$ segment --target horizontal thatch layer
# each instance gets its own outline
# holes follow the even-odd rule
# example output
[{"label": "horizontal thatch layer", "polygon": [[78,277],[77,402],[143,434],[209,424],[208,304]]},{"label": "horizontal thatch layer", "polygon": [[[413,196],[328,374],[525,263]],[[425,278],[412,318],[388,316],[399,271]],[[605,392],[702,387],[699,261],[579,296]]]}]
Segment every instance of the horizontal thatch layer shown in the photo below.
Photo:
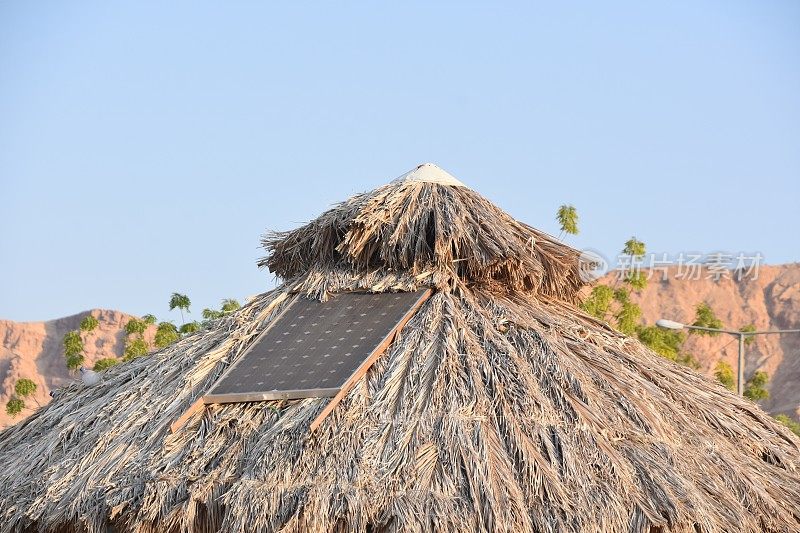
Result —
[{"label": "horizontal thatch layer", "polygon": [[581,287],[577,251],[556,241],[551,237],[516,220],[470,188],[415,181],[396,181],[369,192],[352,197],[304,226],[288,232],[269,234],[262,241],[269,255],[258,263],[286,280],[305,275],[310,271],[327,272],[338,270],[365,275],[376,270],[433,281],[436,288],[449,288],[466,285],[492,286],[495,291],[524,290],[572,301]]},{"label": "horizontal thatch layer", "polygon": [[[76,385],[29,420],[0,434],[0,531],[73,527],[102,532],[108,522],[130,531],[565,531],[569,532],[650,531],[797,531],[800,526],[800,441],[755,406],[685,368],[675,365],[560,302],[513,295],[504,298],[480,289],[462,293],[439,292],[426,302],[395,344],[312,436],[307,427],[328,401],[316,399],[212,406],[173,436],[167,427],[241,352],[279,310],[285,294],[280,290],[264,295],[232,317],[157,354],[108,371],[102,384],[88,390]],[[351,277],[350,288],[366,284]],[[348,286],[340,276],[336,289]]]}]

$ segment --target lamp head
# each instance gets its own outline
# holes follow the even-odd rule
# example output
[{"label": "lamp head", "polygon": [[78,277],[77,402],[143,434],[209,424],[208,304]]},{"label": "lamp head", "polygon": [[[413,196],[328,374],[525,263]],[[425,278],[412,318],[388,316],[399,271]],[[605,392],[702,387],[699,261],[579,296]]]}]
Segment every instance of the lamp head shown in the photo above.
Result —
[{"label": "lamp head", "polygon": [[684,328],[684,324],[675,321],[664,319],[660,319],[656,321],[656,326],[666,329],[676,330],[680,330]]}]

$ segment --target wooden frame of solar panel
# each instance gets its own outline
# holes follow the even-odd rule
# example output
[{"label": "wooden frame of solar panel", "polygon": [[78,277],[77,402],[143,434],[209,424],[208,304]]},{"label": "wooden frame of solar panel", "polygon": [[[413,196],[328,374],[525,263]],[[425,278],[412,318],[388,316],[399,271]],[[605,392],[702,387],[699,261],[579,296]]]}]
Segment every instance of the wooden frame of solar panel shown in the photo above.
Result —
[{"label": "wooden frame of solar panel", "polygon": [[[322,414],[327,414],[385,350],[397,333],[432,293],[428,289],[414,292],[384,293],[348,292],[335,294],[326,303],[297,295],[258,337],[240,358],[226,371],[202,400],[203,404],[241,402],[318,397],[335,397]],[[371,310],[378,306],[382,299],[384,303],[378,318],[362,329],[357,328]],[[342,347],[329,342],[350,343],[346,349],[352,350],[335,357],[333,351]],[[308,378],[323,368],[331,375],[326,378]],[[275,379],[273,373],[265,370],[284,371],[286,379]],[[292,386],[301,383],[315,384],[307,388]],[[286,388],[270,387],[270,384],[286,385]],[[308,343],[313,340],[321,349]],[[334,313],[331,318],[323,313]],[[320,353],[317,357],[309,352]]]}]

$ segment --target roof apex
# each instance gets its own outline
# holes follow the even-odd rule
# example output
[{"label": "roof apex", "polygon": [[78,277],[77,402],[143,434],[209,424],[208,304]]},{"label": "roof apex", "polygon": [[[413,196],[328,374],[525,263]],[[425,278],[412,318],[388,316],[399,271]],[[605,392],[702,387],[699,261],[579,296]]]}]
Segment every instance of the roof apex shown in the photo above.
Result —
[{"label": "roof apex", "polygon": [[466,187],[463,183],[450,174],[433,163],[423,163],[415,168],[392,181],[392,183],[407,182],[423,182],[434,183],[442,185]]}]

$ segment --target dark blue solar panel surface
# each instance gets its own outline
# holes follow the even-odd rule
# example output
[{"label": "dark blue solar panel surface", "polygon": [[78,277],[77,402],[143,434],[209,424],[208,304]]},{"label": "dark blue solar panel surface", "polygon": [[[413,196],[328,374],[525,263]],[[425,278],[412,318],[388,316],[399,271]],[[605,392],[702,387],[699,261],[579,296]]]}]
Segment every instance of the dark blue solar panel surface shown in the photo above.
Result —
[{"label": "dark blue solar panel surface", "polygon": [[257,339],[252,346],[219,381],[205,398],[206,403],[216,403],[291,398],[334,396],[348,379],[411,311],[427,291],[397,293],[339,293],[324,303],[298,295],[285,311]]}]

